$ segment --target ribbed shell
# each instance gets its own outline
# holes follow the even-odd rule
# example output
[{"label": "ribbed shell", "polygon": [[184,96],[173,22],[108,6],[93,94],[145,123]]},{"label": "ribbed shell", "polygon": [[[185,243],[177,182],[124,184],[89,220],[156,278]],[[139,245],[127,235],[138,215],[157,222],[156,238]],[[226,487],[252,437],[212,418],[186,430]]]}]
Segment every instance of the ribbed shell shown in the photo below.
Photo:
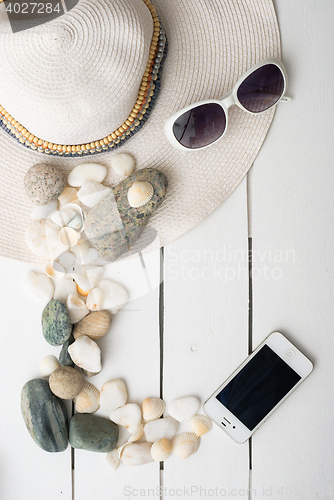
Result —
[{"label": "ribbed shell", "polygon": [[153,196],[154,192],[154,188],[149,182],[143,181],[135,181],[129,189],[127,195],[130,206],[134,208],[138,208],[144,205],[150,201]]},{"label": "ribbed shell", "polygon": [[172,447],[170,441],[164,438],[164,439],[159,440],[154,443],[151,448],[151,452],[152,458],[156,461],[163,461],[167,459],[171,455]]},{"label": "ribbed shell", "polygon": [[209,432],[212,428],[212,423],[210,419],[207,416],[198,414],[192,418],[190,422],[191,428],[195,433],[197,436],[201,436]]},{"label": "ribbed shell", "polygon": [[165,403],[162,399],[155,397],[151,397],[145,399],[142,404],[142,412],[144,421],[147,422],[151,421],[156,420],[164,413],[166,407]]},{"label": "ribbed shell", "polygon": [[183,459],[187,458],[198,450],[200,443],[200,438],[194,433],[186,432],[179,434],[174,437],[172,443],[172,451],[178,456]]},{"label": "ribbed shell", "polygon": [[100,311],[92,312],[76,324],[73,331],[73,337],[76,339],[83,335],[89,336],[92,340],[96,340],[102,338],[109,330],[111,323],[111,314],[106,310],[102,310]]},{"label": "ribbed shell", "polygon": [[100,394],[98,389],[92,384],[84,380],[84,385],[82,390],[74,399],[75,406],[75,410],[80,413],[92,413],[96,412],[99,408],[100,404]]}]

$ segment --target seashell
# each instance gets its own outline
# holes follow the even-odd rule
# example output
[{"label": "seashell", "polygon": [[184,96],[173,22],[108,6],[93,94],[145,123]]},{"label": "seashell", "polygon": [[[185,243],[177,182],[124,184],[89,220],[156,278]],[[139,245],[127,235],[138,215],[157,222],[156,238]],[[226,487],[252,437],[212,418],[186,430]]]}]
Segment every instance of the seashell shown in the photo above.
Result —
[{"label": "seashell", "polygon": [[180,422],[184,422],[190,420],[197,412],[200,406],[200,401],[195,397],[190,396],[188,397],[180,398],[174,401],[169,405],[168,409],[169,415],[175,419]]},{"label": "seashell", "polygon": [[100,183],[92,181],[86,181],[82,186],[77,195],[82,204],[86,206],[91,208],[95,206],[99,201],[111,191],[111,187],[107,187]]},{"label": "seashell", "polygon": [[73,324],[77,323],[81,320],[88,314],[89,314],[89,310],[83,300],[78,297],[77,294],[70,294],[67,299],[66,305],[69,313],[71,323]]},{"label": "seashell", "polygon": [[54,292],[54,286],[52,282],[49,277],[44,274],[38,274],[31,271],[27,273],[27,274],[23,284],[27,291],[31,292],[37,299],[43,301],[47,303],[53,298]]},{"label": "seashell", "polygon": [[51,260],[59,255],[63,252],[63,248],[58,241],[59,227],[54,224],[49,218],[45,220],[37,221],[31,221],[27,227],[25,233],[25,240],[27,245],[33,254],[38,256],[44,259]]},{"label": "seashell", "polygon": [[78,294],[83,297],[87,297],[90,291],[91,290],[84,290],[80,288],[78,284],[77,283],[76,287]]},{"label": "seashell", "polygon": [[183,459],[187,458],[198,450],[200,443],[200,437],[194,433],[184,432],[175,436],[172,442],[172,451],[178,456]]},{"label": "seashell", "polygon": [[112,314],[116,314],[125,304],[128,300],[128,294],[122,285],[116,282],[109,280],[102,280],[99,285],[99,287],[102,292],[104,298],[103,303],[103,309],[109,309]]},{"label": "seashell", "polygon": [[162,418],[149,422],[144,425],[144,430],[146,441],[150,442],[154,442],[164,438],[171,440],[175,435],[177,431],[178,427],[178,422],[173,418],[171,416]]},{"label": "seashell", "polygon": [[55,289],[54,295],[54,299],[57,300],[64,302],[66,305],[67,301],[67,300],[70,295],[76,295],[76,283],[70,278],[66,278],[61,281],[58,284]]},{"label": "seashell", "polygon": [[102,368],[101,366],[101,370],[97,372],[94,372],[88,371],[82,368],[83,369],[81,369],[84,376],[89,377],[89,378],[97,375],[101,372]]},{"label": "seashell", "polygon": [[144,432],[144,424],[141,424],[135,432],[129,437],[128,441],[130,442],[134,442],[138,440],[143,436]]},{"label": "seashell", "polygon": [[[110,419],[115,423],[124,427],[128,429],[128,430],[132,435],[136,431],[141,424],[141,409],[137,404],[133,403],[129,403],[111,411],[110,415]],[[100,405],[102,400],[102,395],[100,392]]]},{"label": "seashell", "polygon": [[88,253],[90,247],[89,242],[89,241],[82,238],[81,238],[76,245],[74,245],[72,249],[71,247],[71,252],[75,254],[77,263],[81,263],[82,258]]},{"label": "seashell", "polygon": [[41,220],[46,219],[57,210],[57,200],[53,200],[50,204],[42,206],[35,206],[35,207],[31,215],[32,218],[36,220]]},{"label": "seashell", "polygon": [[107,462],[112,469],[113,470],[117,470],[120,464],[120,458],[118,453],[116,449],[115,449],[110,452],[106,454],[106,458]]},{"label": "seashell", "polygon": [[75,203],[79,202],[78,198],[77,197],[77,189],[73,187],[65,187],[62,193],[58,198],[59,201],[61,205],[65,205],[69,203]]},{"label": "seashell", "polygon": [[64,277],[65,273],[65,271],[64,267],[57,262],[53,261],[48,263],[45,268],[45,272],[48,276],[52,278],[57,279]]},{"label": "seashell", "polygon": [[67,269],[71,268],[73,266],[75,258],[75,256],[72,252],[68,251],[64,251],[57,259],[60,265]]},{"label": "seashell", "polygon": [[98,260],[100,257],[98,251],[94,248],[89,248],[88,252],[83,256],[79,255],[81,256],[76,257],[76,263],[77,263],[84,266],[91,264]]},{"label": "seashell", "polygon": [[93,413],[98,410],[100,405],[99,401],[100,399],[100,395],[99,391],[95,386],[85,380],[83,387],[81,391],[74,399],[75,406],[75,410],[80,413]]},{"label": "seashell", "polygon": [[170,441],[165,438],[164,438],[157,441],[153,444],[151,448],[151,452],[152,458],[156,461],[163,461],[167,459],[171,454],[172,450],[172,446]]},{"label": "seashell", "polygon": [[102,309],[103,301],[103,296],[102,292],[99,288],[95,288],[89,291],[87,298],[86,305],[91,311],[98,311]]},{"label": "seashell", "polygon": [[107,168],[99,164],[93,163],[87,163],[76,166],[71,172],[68,177],[68,184],[74,187],[78,187],[82,186],[85,182],[89,181],[102,182],[107,174]]},{"label": "seashell", "polygon": [[142,408],[143,418],[145,422],[147,422],[155,420],[159,418],[164,412],[166,407],[165,403],[162,399],[155,397],[145,398],[142,404]]},{"label": "seashell", "polygon": [[80,233],[74,229],[72,228],[66,227],[62,227],[59,232],[59,240],[62,245],[67,248],[68,248],[72,247],[76,245],[80,239]]},{"label": "seashell", "polygon": [[212,428],[212,422],[208,417],[204,415],[196,414],[190,421],[191,428],[193,431],[197,436],[201,436],[205,434],[211,430]]},{"label": "seashell", "polygon": [[99,346],[92,340],[86,336],[81,336],[72,344],[68,347],[68,352],[71,358],[76,365],[80,367],[89,372],[95,373],[99,373],[102,369],[101,358],[101,352]]},{"label": "seashell", "polygon": [[135,168],[135,162],[134,158],[130,155],[126,153],[121,153],[113,156],[111,160],[111,166],[116,173],[120,176],[128,176],[132,174]]},{"label": "seashell", "polygon": [[138,443],[128,443],[123,449],[121,457],[122,462],[128,465],[132,465],[133,466],[137,465],[141,465],[152,462],[154,461],[151,454],[151,443],[143,442]]},{"label": "seashell", "polygon": [[[100,394],[100,401],[101,409],[107,411],[111,411],[115,410],[120,407],[124,407],[127,401],[128,394],[127,393],[127,389],[125,383],[120,379],[116,379],[103,384]],[[141,423],[141,417],[138,425],[133,432],[137,430],[137,428]]]},{"label": "seashell", "polygon": [[60,367],[60,365],[57,358],[56,357],[52,355],[47,355],[49,356],[44,357],[41,362],[40,365],[40,372],[42,377],[49,377],[56,369]]},{"label": "seashell", "polygon": [[68,222],[67,227],[70,227],[78,231],[80,231],[83,227],[83,222],[80,216],[76,214],[72,219]]},{"label": "seashell", "polygon": [[76,214],[75,211],[65,205],[58,211],[53,213],[50,218],[54,222],[60,227],[68,226],[66,225],[74,218]]},{"label": "seashell", "polygon": [[105,310],[100,310],[102,311],[93,312],[83,318],[80,322],[75,325],[73,332],[73,337],[76,339],[84,335],[89,337],[93,340],[97,340],[104,337],[109,330],[111,323],[111,316],[109,312]]},{"label": "seashell", "polygon": [[127,195],[130,206],[134,208],[138,208],[144,205],[150,201],[153,196],[154,192],[154,188],[149,182],[143,181],[135,181],[129,189]]},{"label": "seashell", "polygon": [[83,377],[79,371],[71,367],[67,366],[59,366],[50,376],[49,381],[49,385],[52,392],[57,396],[62,399],[72,399],[76,397],[81,391],[83,387],[84,383]]}]

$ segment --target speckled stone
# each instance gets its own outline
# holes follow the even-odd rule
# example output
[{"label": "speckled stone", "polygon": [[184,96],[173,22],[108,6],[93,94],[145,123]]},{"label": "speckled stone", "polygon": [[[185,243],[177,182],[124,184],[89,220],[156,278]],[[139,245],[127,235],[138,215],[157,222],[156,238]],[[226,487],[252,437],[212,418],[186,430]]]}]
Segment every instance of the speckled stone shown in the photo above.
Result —
[{"label": "speckled stone", "polygon": [[21,394],[21,410],[25,424],[30,434],[39,447],[48,452],[60,452],[66,450],[68,443],[67,411],[64,403],[53,394],[49,387],[48,381],[41,379],[33,379],[26,383],[23,388]]},{"label": "speckled stone", "polygon": [[37,164],[29,169],[24,178],[24,187],[27,195],[33,204],[40,206],[50,204],[52,201],[57,199],[63,191],[65,186],[65,182],[61,173],[55,168],[49,165],[43,164]]},{"label": "speckled stone", "polygon": [[63,344],[70,338],[72,330],[72,326],[66,305],[62,302],[58,300],[51,300],[45,307],[42,314],[42,328],[44,337],[48,343],[54,346],[58,346]]},{"label": "speckled stone", "polygon": [[119,432],[118,427],[115,423],[108,419],[89,414],[82,414],[78,413],[71,418],[69,428],[69,437],[70,443],[73,448],[97,452],[108,453],[116,447]]},{"label": "speckled stone", "polygon": [[68,347],[74,342],[74,338],[71,334],[70,338],[63,343],[62,348],[59,355],[59,361],[60,365],[74,367],[74,364],[68,352]]},{"label": "speckled stone", "polygon": [[[96,248],[103,259],[111,261],[115,260],[132,246],[141,234],[150,217],[162,202],[166,195],[167,187],[168,183],[165,175],[157,170],[149,168],[145,168],[136,172],[132,175],[124,180],[114,188],[112,192],[105,196],[89,213],[85,222],[85,230],[86,234]],[[129,189],[135,181],[146,181],[152,184],[154,191],[153,196],[149,202],[138,208],[134,208],[129,205],[127,194]]]}]

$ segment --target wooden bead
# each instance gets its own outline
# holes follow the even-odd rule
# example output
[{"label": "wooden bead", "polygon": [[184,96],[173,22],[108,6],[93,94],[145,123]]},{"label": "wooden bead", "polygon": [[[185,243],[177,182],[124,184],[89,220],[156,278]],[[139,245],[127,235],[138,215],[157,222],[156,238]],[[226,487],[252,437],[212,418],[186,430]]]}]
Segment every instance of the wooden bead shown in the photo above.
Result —
[{"label": "wooden bead", "polygon": [[115,132],[114,131],[111,135],[113,140],[117,139],[117,136]]}]

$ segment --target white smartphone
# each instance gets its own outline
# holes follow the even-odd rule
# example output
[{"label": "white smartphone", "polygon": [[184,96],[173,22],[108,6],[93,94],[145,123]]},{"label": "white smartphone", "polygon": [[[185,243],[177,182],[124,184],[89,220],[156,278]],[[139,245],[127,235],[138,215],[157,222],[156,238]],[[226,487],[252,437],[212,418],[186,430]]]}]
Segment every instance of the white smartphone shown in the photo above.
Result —
[{"label": "white smartphone", "polygon": [[244,443],[277,408],[301,383],[311,372],[313,368],[311,361],[307,358],[279,332],[273,332],[261,344],[214,393],[204,404],[204,412],[233,439],[238,443]]}]

